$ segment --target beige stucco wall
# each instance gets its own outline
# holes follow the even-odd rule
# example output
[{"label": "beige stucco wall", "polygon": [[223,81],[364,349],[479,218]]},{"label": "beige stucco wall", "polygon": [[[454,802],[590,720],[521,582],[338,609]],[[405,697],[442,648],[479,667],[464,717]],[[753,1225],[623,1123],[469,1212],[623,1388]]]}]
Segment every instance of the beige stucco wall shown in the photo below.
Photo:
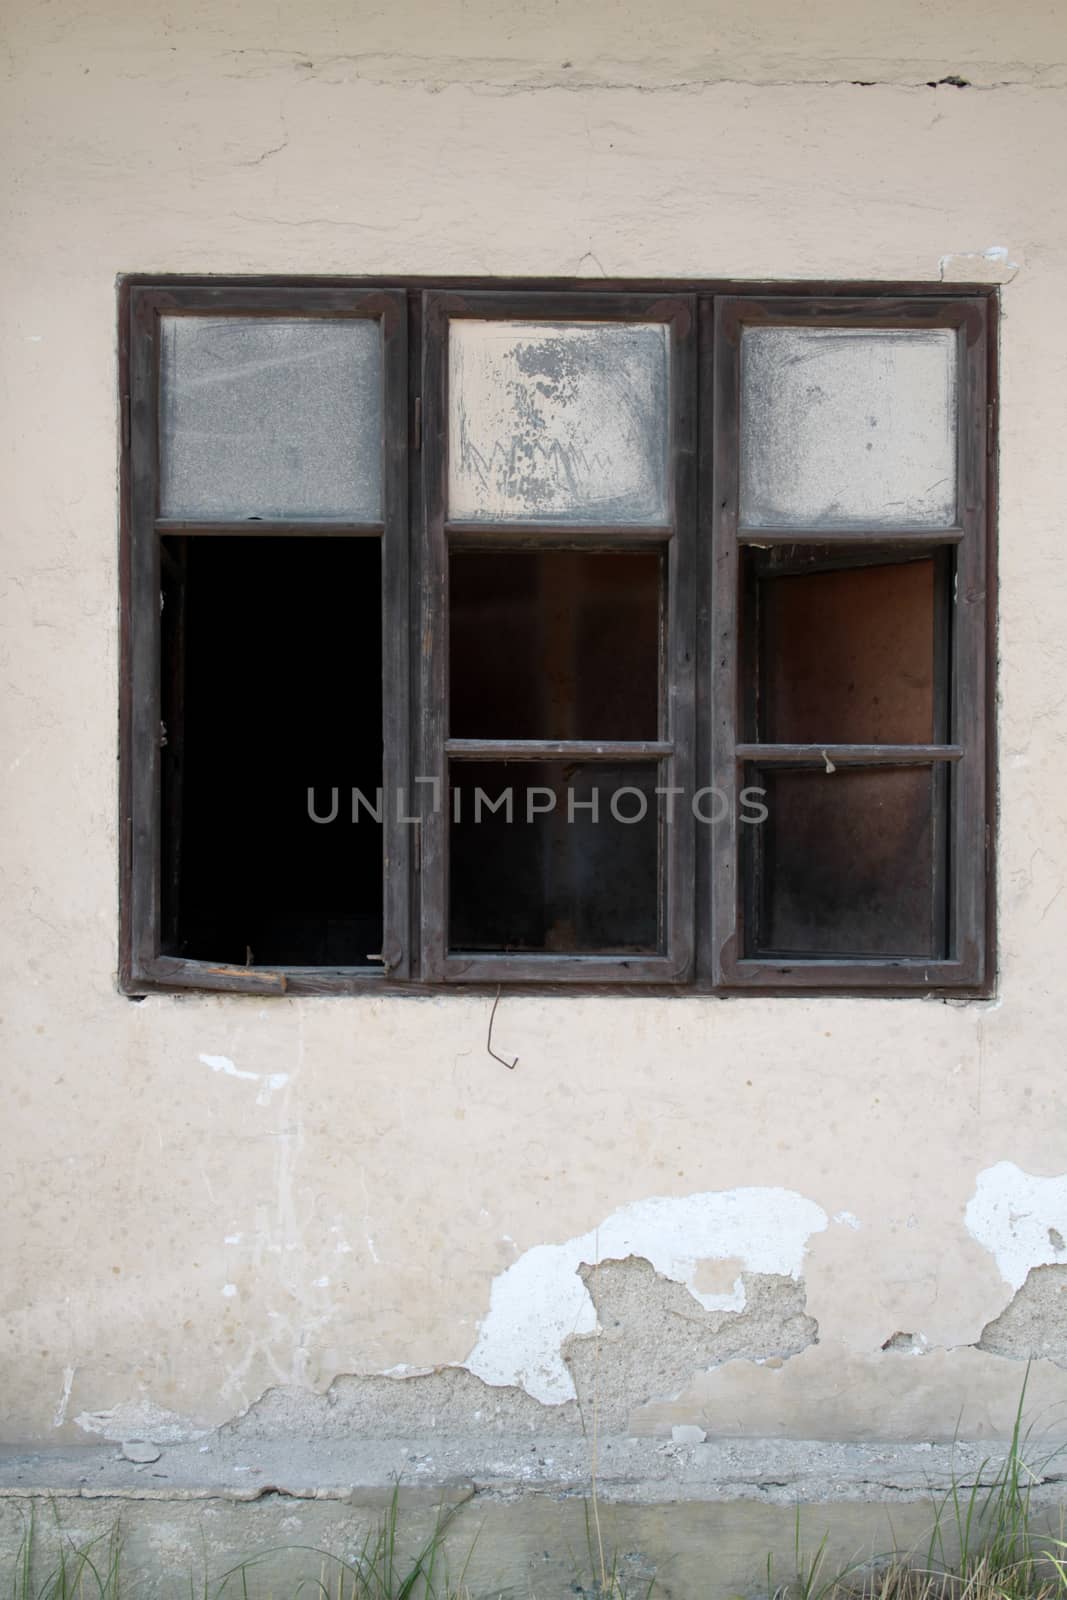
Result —
[{"label": "beige stucco wall", "polygon": [[[3,96],[7,201],[2,295],[4,409],[2,1082],[3,1434],[44,1443],[200,1428],[234,1416],[274,1384],[326,1387],[336,1375],[465,1361],[475,1347],[495,1278],[532,1248],[590,1234],[625,1205],[753,1187],[789,1191],[825,1212],[799,1268],[820,1341],[777,1366],[737,1359],[689,1382],[682,1399],[646,1411],[641,1427],[692,1419],[713,1430],[920,1437],[1005,1427],[1023,1372],[1019,1362],[971,1349],[1033,1264],[1066,1260],[1067,1183],[1025,1184],[1067,1174],[1063,953],[1067,932],[1065,537],[1067,402],[1064,17],[1045,4],[721,4],[619,0],[278,5],[16,2],[9,13]],[[1000,997],[994,1001],[504,999],[496,1019],[496,1047],[521,1058],[513,1074],[487,1056],[485,999],[277,1000],[121,996],[116,989],[117,457],[115,276],[121,272],[573,275],[1002,280]],[[964,1217],[977,1190],[1002,1206],[999,1256]],[[1032,1376],[1034,1401],[1067,1400],[1067,1371],[1044,1362]],[[880,1349],[899,1330],[926,1344],[920,1356]],[[953,74],[973,87],[925,86]]]}]

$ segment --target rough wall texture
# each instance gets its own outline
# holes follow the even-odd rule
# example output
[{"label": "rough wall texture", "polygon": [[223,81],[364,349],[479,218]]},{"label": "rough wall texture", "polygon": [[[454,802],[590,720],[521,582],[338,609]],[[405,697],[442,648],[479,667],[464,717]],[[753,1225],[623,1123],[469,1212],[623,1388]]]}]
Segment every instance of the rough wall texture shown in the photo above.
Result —
[{"label": "rough wall texture", "polygon": [[[786,6],[583,4],[309,4],[287,14],[258,0],[225,7],[20,2],[9,11],[3,101],[7,227],[3,292],[4,620],[3,972],[4,1430],[17,1441],[190,1436],[267,1399],[294,1431],[309,1428],[326,1392],[369,1381],[401,1429],[420,1391],[375,1374],[473,1364],[506,1273],[542,1247],[563,1250],[634,1207],[646,1234],[592,1280],[596,1247],[567,1260],[583,1323],[565,1349],[533,1301],[539,1370],[507,1323],[491,1350],[503,1405],[542,1427],[581,1425],[566,1373],[588,1387],[593,1304],[604,1323],[599,1355],[612,1416],[648,1433],[688,1423],[719,1432],[831,1437],[980,1435],[1008,1428],[1027,1347],[1041,1355],[1030,1395],[1037,1406],[1067,1398],[1062,1336],[1052,1330],[1067,1233],[1067,1121],[1058,954],[1066,942],[1064,508],[1067,503],[1067,346],[1061,309],[1067,230],[1060,174],[1067,82],[1060,20],[1043,4]],[[505,998],[496,1019],[496,1043],[522,1059],[510,1074],[484,1052],[488,1004],[480,999],[297,1000],[122,998],[116,991],[116,274],[120,272],[682,275],[741,278],[978,279],[1003,282],[1000,745],[1000,997],[993,1003]],[[784,1213],[747,1199],[729,1227],[709,1202],[708,1234],[690,1262],[672,1241],[699,1200],[736,1193],[791,1196]],[[436,1390],[466,1428],[484,1421],[486,1382],[454,1372]],[[780,1260],[773,1245],[798,1206],[814,1214]],[[646,1390],[634,1386],[651,1339],[665,1358]]]}]

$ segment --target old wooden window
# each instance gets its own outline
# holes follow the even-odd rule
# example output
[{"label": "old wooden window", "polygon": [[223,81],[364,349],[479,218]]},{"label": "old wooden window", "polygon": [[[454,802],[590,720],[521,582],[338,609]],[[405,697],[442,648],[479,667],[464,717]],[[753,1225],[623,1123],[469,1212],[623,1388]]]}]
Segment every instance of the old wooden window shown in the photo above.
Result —
[{"label": "old wooden window", "polygon": [[123,289],[123,983],[130,991],[184,986],[271,992],[352,992],[437,985],[639,985],[678,991],[988,992],[993,972],[988,910],[991,387],[993,299],[987,292],[746,296],[697,284],[587,287],[261,284],[128,282]]}]

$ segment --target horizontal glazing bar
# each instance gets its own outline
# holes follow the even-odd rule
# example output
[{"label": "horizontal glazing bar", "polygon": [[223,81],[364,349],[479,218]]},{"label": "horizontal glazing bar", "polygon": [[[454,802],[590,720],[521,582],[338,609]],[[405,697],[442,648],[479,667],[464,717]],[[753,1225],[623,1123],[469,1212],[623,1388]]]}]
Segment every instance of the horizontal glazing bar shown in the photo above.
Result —
[{"label": "horizontal glazing bar", "polygon": [[540,761],[572,758],[584,761],[650,760],[668,757],[674,754],[674,743],[653,741],[571,741],[450,739],[445,742],[445,754],[451,759],[461,761]]},{"label": "horizontal glazing bar", "polygon": [[384,522],[363,523],[332,519],[279,520],[249,519],[230,521],[183,520],[156,518],[155,529],[158,535],[237,536],[292,536],[383,537]]},{"label": "horizontal glazing bar", "polygon": [[488,523],[451,521],[445,524],[445,531],[450,545],[476,547],[521,544],[555,546],[564,545],[582,548],[602,546],[663,544],[672,540],[674,529],[669,525],[603,525],[566,523],[542,524],[516,521]]},{"label": "horizontal glazing bar", "polygon": [[963,754],[962,746],[926,744],[906,745],[769,744],[747,743],[736,746],[736,760],[762,765],[793,763],[809,763],[814,766],[828,761],[834,765],[901,765],[959,761]]},{"label": "horizontal glazing bar", "polygon": [[896,545],[931,549],[961,542],[965,531],[959,526],[935,530],[880,529],[870,528],[738,528],[736,537],[739,544],[759,548],[807,544],[848,546],[853,545]]}]

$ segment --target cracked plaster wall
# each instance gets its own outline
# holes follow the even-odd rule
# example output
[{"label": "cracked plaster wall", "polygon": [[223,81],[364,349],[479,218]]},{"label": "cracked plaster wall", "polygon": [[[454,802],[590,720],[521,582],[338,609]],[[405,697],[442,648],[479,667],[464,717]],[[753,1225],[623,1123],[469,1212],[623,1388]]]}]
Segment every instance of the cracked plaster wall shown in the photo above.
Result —
[{"label": "cracked plaster wall", "polygon": [[[1018,1391],[1026,1311],[1048,1350],[1030,1378],[1035,1406],[1067,1399],[1062,1347],[1046,1337],[1059,1212],[1031,1194],[1045,1242],[1004,1251],[967,1225],[968,1206],[1006,1162],[1031,1185],[1067,1174],[1060,951],[1067,940],[1064,505],[1067,501],[1067,341],[1061,309],[1067,229],[1059,170],[1067,108],[1062,25],[1046,7],[826,5],[818,11],[593,2],[564,15],[552,5],[308,5],[286,17],[259,1],[183,7],[17,3],[9,10],[3,71],[6,245],[0,312],[4,381],[2,944],[3,1383],[8,1437],[47,1445],[144,1433],[184,1437],[262,1405],[306,1432],[330,1395],[398,1382],[383,1373],[444,1369],[455,1427],[491,1425],[579,1426],[571,1400],[549,1414],[521,1385],[492,1390],[459,1369],[479,1346],[496,1284],[532,1251],[583,1238],[631,1205],[756,1189],[788,1191],[828,1219],[791,1263],[753,1268],[777,1307],[770,1331],[724,1320],[709,1353],[699,1292],[732,1294],[748,1268],[725,1236],[705,1252],[705,1279],[643,1265],[601,1271],[638,1320],[633,1340],[604,1329],[618,1425],[844,1438],[1005,1432]],[[1000,572],[1000,996],[995,1003],[504,998],[496,1043],[521,1059],[510,1074],[485,1054],[486,1002],[463,998],[338,1001],[152,997],[136,1005],[116,994],[116,272],[612,274],[1003,281]],[[691,1300],[698,1332],[646,1396],[634,1376],[655,1320]],[[374,1397],[372,1412],[407,1427],[419,1390],[403,1383]],[[566,1346],[579,1377],[589,1353],[578,1338]]]}]

